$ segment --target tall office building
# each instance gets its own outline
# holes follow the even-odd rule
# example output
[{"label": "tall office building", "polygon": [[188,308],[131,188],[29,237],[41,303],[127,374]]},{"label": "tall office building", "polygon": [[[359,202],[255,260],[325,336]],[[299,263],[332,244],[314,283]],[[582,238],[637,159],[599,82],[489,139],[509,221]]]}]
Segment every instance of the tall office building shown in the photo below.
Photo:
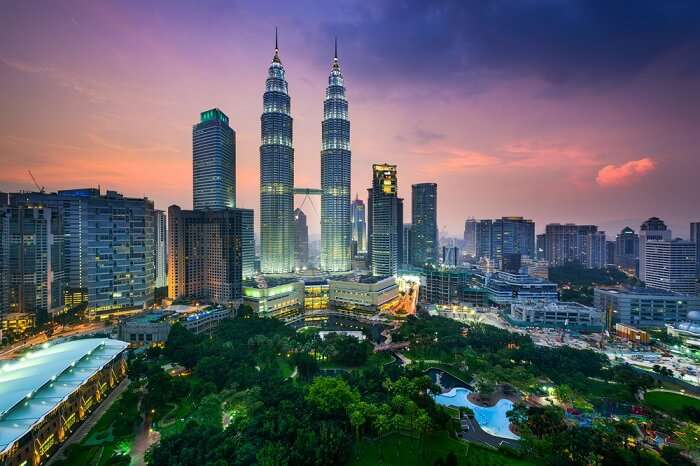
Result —
[{"label": "tall office building", "polygon": [[[400,266],[411,262],[410,257],[410,251],[405,250],[403,238],[404,236],[404,202],[403,198],[396,198],[396,226],[397,250],[398,265]],[[409,235],[407,238],[407,244],[410,243],[411,233],[409,230]],[[406,262],[402,262],[405,258]]]},{"label": "tall office building", "polygon": [[335,52],[324,100],[324,116],[322,124],[321,175],[321,236],[320,269],[329,272],[343,272],[351,269],[351,236],[352,238],[350,211],[351,162],[350,141],[350,122],[348,116],[348,104],[345,94],[345,89],[338,59],[336,42]]},{"label": "tall office building", "polygon": [[295,240],[295,247],[294,251],[295,267],[297,269],[303,269],[308,266],[309,256],[309,249],[308,232],[307,217],[301,209],[297,208],[294,212]]},{"label": "tall office building", "polygon": [[373,164],[373,183],[369,193],[368,209],[369,213],[369,233],[368,237],[370,268],[371,273],[376,276],[391,276],[397,274],[401,239],[399,232],[403,227],[400,218],[401,210],[398,194],[396,165],[382,164]]},{"label": "tall office building", "polygon": [[696,243],[679,239],[672,240],[646,240],[646,263],[645,282],[648,287],[679,293],[696,294],[696,281],[697,253]]},{"label": "tall office building", "polygon": [[50,311],[62,308],[65,286],[63,236],[63,220],[58,209],[39,204],[18,205],[7,208],[9,229],[3,233],[9,233],[6,243],[8,249],[7,290],[7,305],[10,312],[28,313],[34,315],[37,322],[47,322]]},{"label": "tall office building", "polygon": [[615,243],[615,252],[614,263],[620,267],[636,274],[637,272],[639,253],[639,236],[635,233],[633,229],[627,226],[616,236]]},{"label": "tall office building", "polygon": [[691,222],[690,225],[690,241],[695,243],[698,249],[697,254],[697,277],[700,278],[700,222]]},{"label": "tall office building", "polygon": [[571,262],[577,262],[588,268],[600,268],[605,266],[606,258],[606,245],[605,232],[599,231],[597,226],[593,225],[559,224],[547,224],[546,229],[546,235],[547,259],[551,266],[559,266]]},{"label": "tall office building", "polygon": [[167,219],[165,213],[161,210],[154,210],[154,256],[155,288],[167,287]]},{"label": "tall office building", "polygon": [[438,257],[438,235],[437,212],[437,183],[422,183],[412,185],[412,223],[413,245],[411,253],[413,266],[422,267],[428,263],[437,263]]},{"label": "tall office building", "polygon": [[185,211],[174,205],[168,208],[168,294],[171,299],[186,297],[200,299],[225,304],[241,298],[243,273],[243,252],[246,234],[244,225],[252,223],[253,211],[249,209],[228,208]]},{"label": "tall office building", "polygon": [[663,221],[657,217],[651,217],[644,222],[640,227],[639,238],[639,280],[646,282],[646,243],[651,240],[670,240],[672,233],[667,227]]},{"label": "tall office building", "polygon": [[68,287],[82,289],[88,300],[87,312],[93,317],[103,312],[141,307],[152,302],[155,282],[154,210],[152,201],[146,198],[129,198],[111,190],[102,195],[99,189],[87,188],[58,191],[54,193],[17,193],[10,196],[10,205],[43,205],[57,210],[62,218],[64,237],[63,246]]},{"label": "tall office building", "polygon": [[469,256],[476,257],[477,253],[477,236],[478,226],[479,222],[473,218],[470,218],[465,221],[464,232],[463,241],[464,239],[464,253]]},{"label": "tall office building", "polygon": [[294,152],[292,144],[292,118],[290,112],[290,98],[284,69],[279,56],[279,51],[276,36],[273,60],[269,67],[263,99],[263,112],[261,116],[260,179],[260,226],[261,248],[261,272],[266,274],[289,273],[294,270],[294,225],[293,221],[294,199],[293,189],[294,185]]},{"label": "tall office building", "polygon": [[351,207],[352,241],[356,243],[358,253],[365,253],[367,250],[367,239],[365,215],[365,203],[356,195],[356,199],[352,202]]},{"label": "tall office building", "polygon": [[215,209],[236,207],[235,150],[235,133],[229,125],[229,118],[218,107],[200,113],[200,123],[193,125],[193,205],[194,209],[210,208]]},{"label": "tall office building", "polygon": [[459,266],[460,258],[459,248],[456,246],[442,246],[442,266],[453,267]]}]

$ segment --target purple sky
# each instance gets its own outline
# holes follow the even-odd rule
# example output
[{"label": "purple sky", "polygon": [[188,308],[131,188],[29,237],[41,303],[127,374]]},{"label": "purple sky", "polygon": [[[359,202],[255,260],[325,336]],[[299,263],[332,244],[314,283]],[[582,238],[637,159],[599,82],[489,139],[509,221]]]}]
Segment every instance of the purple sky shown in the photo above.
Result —
[{"label": "purple sky", "polygon": [[[464,219],[521,215],[535,219],[538,232],[550,221],[600,224],[611,236],[628,223],[636,230],[645,217],[661,216],[679,236],[688,236],[688,221],[700,221],[700,149],[700,2],[501,1],[237,2],[214,2],[108,2],[86,1],[16,2],[4,5],[0,21],[0,190],[32,189],[28,168],[48,190],[99,185],[133,196],[148,195],[162,210],[172,203],[191,208],[191,128],[201,111],[216,106],[228,114],[237,133],[238,205],[258,209],[259,122],[265,76],[272,54],[275,24],[280,28],[281,57],[287,72],[294,116],[297,186],[319,186],[322,103],[332,52],[333,37],[337,34],[350,105],[353,191],[365,196],[374,161],[398,164],[400,193],[410,206],[411,183],[437,181],[439,224],[453,234],[461,234]],[[312,231],[319,231],[314,209],[306,208]]]}]

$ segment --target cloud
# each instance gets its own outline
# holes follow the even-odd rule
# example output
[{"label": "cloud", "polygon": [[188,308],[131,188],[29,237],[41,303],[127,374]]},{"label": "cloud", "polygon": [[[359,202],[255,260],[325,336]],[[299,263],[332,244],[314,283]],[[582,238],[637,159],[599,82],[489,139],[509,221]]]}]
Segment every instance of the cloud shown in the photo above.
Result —
[{"label": "cloud", "polygon": [[629,161],[620,165],[606,165],[599,170],[595,181],[601,186],[605,187],[609,187],[627,185],[633,183],[641,177],[651,172],[656,169],[656,164],[654,160],[648,157],[642,159]]}]

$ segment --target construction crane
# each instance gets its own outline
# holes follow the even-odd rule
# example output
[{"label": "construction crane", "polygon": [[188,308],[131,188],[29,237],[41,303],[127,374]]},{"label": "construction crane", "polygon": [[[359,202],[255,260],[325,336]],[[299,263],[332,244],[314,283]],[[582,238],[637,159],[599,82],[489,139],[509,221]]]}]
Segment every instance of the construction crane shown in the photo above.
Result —
[{"label": "construction crane", "polygon": [[39,192],[43,194],[44,192],[45,194],[45,188],[44,186],[40,186],[31,171],[32,170],[28,170],[28,172],[34,184]]}]

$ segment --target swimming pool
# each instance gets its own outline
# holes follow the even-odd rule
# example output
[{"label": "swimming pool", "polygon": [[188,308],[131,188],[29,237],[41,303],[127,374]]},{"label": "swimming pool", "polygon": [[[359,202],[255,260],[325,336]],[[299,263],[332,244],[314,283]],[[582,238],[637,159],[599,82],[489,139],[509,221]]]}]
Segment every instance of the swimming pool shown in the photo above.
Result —
[{"label": "swimming pool", "polygon": [[485,407],[479,406],[471,402],[467,397],[471,392],[468,388],[459,387],[442,394],[434,396],[436,403],[446,406],[463,407],[468,407],[473,411],[477,422],[484,431],[492,435],[513,440],[519,440],[518,436],[511,432],[508,419],[506,413],[513,408],[513,404],[510,400],[504,399],[499,400],[494,407]]}]

